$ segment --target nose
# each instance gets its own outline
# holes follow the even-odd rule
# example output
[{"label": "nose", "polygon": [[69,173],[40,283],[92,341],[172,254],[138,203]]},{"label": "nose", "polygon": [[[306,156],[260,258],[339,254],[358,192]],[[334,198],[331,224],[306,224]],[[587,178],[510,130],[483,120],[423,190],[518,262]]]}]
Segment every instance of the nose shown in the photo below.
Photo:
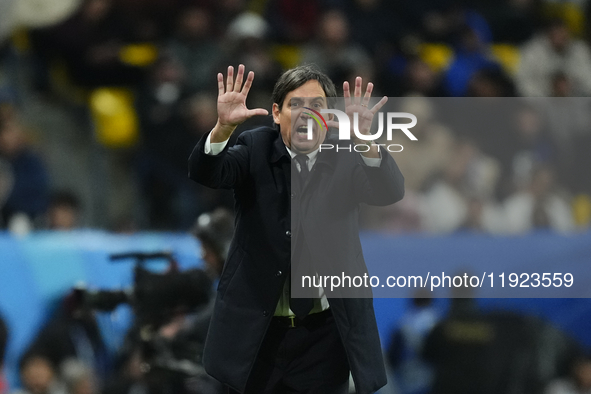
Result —
[{"label": "nose", "polygon": [[304,119],[310,119],[311,117],[310,112],[309,114],[309,110],[304,109],[300,114],[300,117]]}]

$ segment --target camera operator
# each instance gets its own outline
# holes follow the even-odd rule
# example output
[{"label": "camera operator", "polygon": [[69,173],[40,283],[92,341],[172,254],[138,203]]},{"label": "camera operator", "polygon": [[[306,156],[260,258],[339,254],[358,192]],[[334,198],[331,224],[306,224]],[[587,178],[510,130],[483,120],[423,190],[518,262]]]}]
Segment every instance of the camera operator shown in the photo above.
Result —
[{"label": "camera operator", "polygon": [[47,322],[37,334],[27,349],[26,354],[36,355],[50,362],[51,366],[55,371],[59,371],[63,363],[67,360],[76,360],[92,371],[96,376],[100,385],[107,376],[110,368],[110,356],[93,309],[79,300],[79,293],[74,289],[64,296],[59,298],[57,307]]},{"label": "camera operator", "polygon": [[[233,234],[233,215],[225,209],[219,208],[210,213],[205,213],[199,216],[192,230],[192,234],[201,242],[201,257],[205,265],[205,271],[213,285],[209,290],[210,295],[209,302],[202,307],[194,314],[179,314],[158,330],[156,343],[161,346],[160,349],[167,348],[178,349],[177,358],[182,358],[181,354],[187,358],[197,362],[201,368],[201,358],[206,336],[213,311],[215,297],[213,296],[226,259]],[[167,387],[174,387],[174,393],[197,394],[221,394],[226,392],[222,384],[205,373],[203,368],[200,373],[177,381]],[[152,375],[150,379],[146,382],[150,393],[160,393],[164,390],[158,381],[158,375]],[[159,375],[161,380],[163,375]],[[133,363],[129,365],[133,367]]]},{"label": "camera operator", "polygon": [[[234,221],[233,216],[227,209],[219,208],[210,213],[205,213],[199,216],[193,228],[192,233],[201,242],[201,255],[206,267],[205,269],[216,287],[222,272],[232,238],[234,229]],[[204,343],[212,314],[215,299],[214,294],[214,288],[212,288],[212,296],[208,305],[196,316],[193,327],[195,335],[201,343]]]},{"label": "camera operator", "polygon": [[[115,394],[128,394],[132,393],[151,394],[173,393],[178,394],[220,394],[224,392],[223,386],[205,372],[201,364],[201,356],[213,309],[214,287],[221,273],[228,251],[233,232],[233,217],[227,210],[219,209],[209,213],[202,214],[197,220],[192,232],[201,244],[203,260],[205,264],[205,271],[195,270],[178,273],[171,264],[171,272],[164,275],[151,274],[141,268],[136,268],[136,277],[133,296],[131,300],[136,316],[136,323],[129,333],[120,359],[117,378],[106,387],[104,393]],[[125,256],[145,259],[155,258],[132,253]],[[190,294],[179,289],[185,287]]]}]

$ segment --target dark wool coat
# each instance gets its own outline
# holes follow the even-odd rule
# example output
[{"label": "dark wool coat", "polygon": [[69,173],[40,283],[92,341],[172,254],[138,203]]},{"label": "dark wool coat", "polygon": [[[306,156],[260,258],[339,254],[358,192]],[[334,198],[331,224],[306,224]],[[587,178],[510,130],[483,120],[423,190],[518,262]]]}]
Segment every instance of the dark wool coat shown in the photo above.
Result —
[{"label": "dark wool coat", "polygon": [[[359,153],[329,150],[320,151],[303,194],[298,184],[296,190],[292,190],[290,157],[279,132],[271,127],[261,127],[241,134],[233,147],[228,146],[218,155],[205,155],[204,150],[206,135],[195,147],[189,161],[189,175],[191,179],[211,188],[230,188],[234,190],[236,214],[235,233],[217,292],[217,297],[205,347],[203,362],[209,374],[236,390],[243,391],[279,299],[290,268],[292,237],[292,203],[301,206],[301,227],[306,239],[316,239],[338,259],[356,267],[365,266],[359,238],[358,217],[359,203],[363,202],[374,205],[388,205],[400,200],[404,194],[403,177],[392,157],[383,153],[380,167],[365,166]],[[386,377],[379,337],[371,298],[328,298],[347,355],[357,392],[361,394],[373,393],[386,384]],[[313,245],[308,245],[311,255],[318,259],[323,252]]]}]

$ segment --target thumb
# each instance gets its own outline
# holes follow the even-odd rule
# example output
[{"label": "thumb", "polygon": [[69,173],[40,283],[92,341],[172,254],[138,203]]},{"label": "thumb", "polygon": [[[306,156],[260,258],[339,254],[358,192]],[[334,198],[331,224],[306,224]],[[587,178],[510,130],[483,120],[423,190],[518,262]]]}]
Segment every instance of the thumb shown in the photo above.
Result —
[{"label": "thumb", "polygon": [[332,120],[327,120],[326,122],[328,127],[331,128],[339,128],[339,122]]},{"label": "thumb", "polygon": [[265,116],[269,114],[269,112],[265,109],[259,108],[255,108],[257,109],[252,109],[247,111],[247,117],[251,118],[250,117],[258,115]]}]

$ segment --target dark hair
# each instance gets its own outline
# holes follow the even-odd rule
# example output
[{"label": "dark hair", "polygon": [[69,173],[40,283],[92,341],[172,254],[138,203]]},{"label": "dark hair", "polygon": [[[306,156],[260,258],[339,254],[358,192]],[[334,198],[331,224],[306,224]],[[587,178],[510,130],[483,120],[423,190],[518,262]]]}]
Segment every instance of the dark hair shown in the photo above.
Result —
[{"label": "dark hair", "polygon": [[81,204],[77,196],[73,193],[67,190],[61,190],[53,193],[50,199],[50,206],[55,207],[59,206],[60,207],[65,206],[76,210],[80,209]]},{"label": "dark hair", "polygon": [[34,348],[30,348],[21,357],[19,361],[18,366],[19,372],[23,372],[24,370],[33,360],[40,359],[48,363],[48,364],[55,373],[57,367],[43,351],[40,351]]},{"label": "dark hair", "polygon": [[217,256],[225,262],[234,231],[234,217],[226,208],[218,208],[210,213],[204,213],[199,216],[192,230],[193,235],[199,239],[203,244],[212,249]]},{"label": "dark hair", "polygon": [[553,17],[544,21],[545,26],[546,30],[551,30],[555,28],[564,28],[568,27],[564,19],[563,19],[559,17]]},{"label": "dark hair", "polygon": [[317,80],[324,91],[326,97],[336,97],[336,87],[329,77],[314,65],[310,64],[306,64],[286,71],[283,73],[276,83],[273,90],[272,97],[273,103],[277,103],[281,111],[286,96],[290,92],[298,88],[311,80]]},{"label": "dark hair", "polygon": [[7,344],[8,336],[8,329],[5,322],[4,321],[0,315],[0,367],[2,367]]}]

